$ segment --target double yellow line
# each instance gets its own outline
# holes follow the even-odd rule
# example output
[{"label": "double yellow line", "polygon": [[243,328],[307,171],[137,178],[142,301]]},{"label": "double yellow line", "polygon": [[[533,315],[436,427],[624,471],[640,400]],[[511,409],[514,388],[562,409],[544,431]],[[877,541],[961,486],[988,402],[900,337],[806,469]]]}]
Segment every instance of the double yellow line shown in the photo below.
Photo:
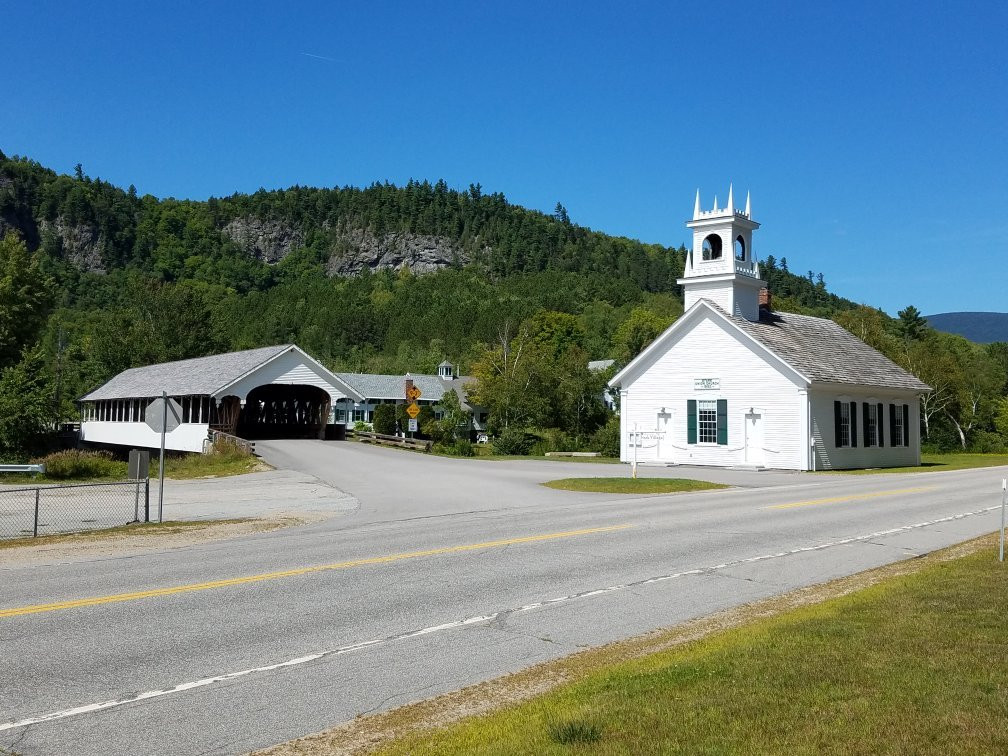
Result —
[{"label": "double yellow line", "polygon": [[867,500],[884,497],[916,493],[934,490],[934,486],[900,489],[832,497],[774,505],[765,508],[770,509],[789,509],[833,503]]},{"label": "double yellow line", "polygon": [[246,576],[146,590],[4,609],[0,609],[0,619],[158,597],[236,586],[305,575],[318,572],[341,570],[364,566],[384,564],[418,558],[452,554],[522,544],[542,542],[586,535],[623,530],[634,526],[628,524],[566,531],[415,551],[314,566],[310,566]]}]

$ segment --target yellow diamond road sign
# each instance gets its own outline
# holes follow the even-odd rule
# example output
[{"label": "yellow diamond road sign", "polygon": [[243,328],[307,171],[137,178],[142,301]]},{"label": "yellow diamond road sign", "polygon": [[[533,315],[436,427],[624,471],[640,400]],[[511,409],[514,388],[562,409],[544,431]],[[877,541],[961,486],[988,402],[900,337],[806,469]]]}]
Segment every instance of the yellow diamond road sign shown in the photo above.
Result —
[{"label": "yellow diamond road sign", "polygon": [[422,393],[420,389],[415,386],[411,386],[406,393],[406,398],[413,401],[421,397]]},{"label": "yellow diamond road sign", "polygon": [[416,418],[420,413],[420,409],[417,404],[413,401],[406,409],[407,414],[412,418]]}]

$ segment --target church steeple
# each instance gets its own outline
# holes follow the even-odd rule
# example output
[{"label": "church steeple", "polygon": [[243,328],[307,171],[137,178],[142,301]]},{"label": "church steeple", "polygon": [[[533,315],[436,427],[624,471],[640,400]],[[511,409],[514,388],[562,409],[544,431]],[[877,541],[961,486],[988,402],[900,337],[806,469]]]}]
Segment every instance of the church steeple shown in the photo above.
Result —
[{"label": "church steeple", "polygon": [[693,230],[693,247],[687,259],[683,278],[677,282],[684,287],[685,308],[689,309],[699,298],[705,298],[717,304],[731,314],[754,321],[759,319],[758,291],[766,285],[760,278],[759,267],[752,252],[752,232],[760,226],[751,217],[751,198],[747,192],[745,211],[734,208],[734,186],[730,185],[726,208],[718,208],[716,198],[712,211],[701,210],[698,190],[692,219],[685,224]]}]

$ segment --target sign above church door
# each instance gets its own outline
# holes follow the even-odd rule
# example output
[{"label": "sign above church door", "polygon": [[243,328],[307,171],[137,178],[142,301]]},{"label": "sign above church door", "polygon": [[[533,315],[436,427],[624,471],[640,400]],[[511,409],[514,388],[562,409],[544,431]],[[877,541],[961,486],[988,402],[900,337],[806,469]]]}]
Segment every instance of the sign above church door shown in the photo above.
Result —
[{"label": "sign above church door", "polygon": [[720,378],[694,378],[694,391],[703,391],[720,390]]}]

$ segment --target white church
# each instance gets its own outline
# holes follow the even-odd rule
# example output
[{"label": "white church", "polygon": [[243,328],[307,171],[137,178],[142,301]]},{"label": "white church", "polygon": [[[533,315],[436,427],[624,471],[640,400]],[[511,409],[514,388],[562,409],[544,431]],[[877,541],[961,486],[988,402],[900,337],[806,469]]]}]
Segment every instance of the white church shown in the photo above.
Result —
[{"label": "white church", "polygon": [[744,210],[735,209],[732,189],[725,208],[702,211],[699,190],[689,227],[694,235],[681,284],[684,289],[685,314],[609,381],[620,393],[621,461],[632,462],[807,470],[920,465],[919,400],[931,388],[831,320],[775,311],[752,250],[752,234],[760,225],[752,220],[749,196]]}]

